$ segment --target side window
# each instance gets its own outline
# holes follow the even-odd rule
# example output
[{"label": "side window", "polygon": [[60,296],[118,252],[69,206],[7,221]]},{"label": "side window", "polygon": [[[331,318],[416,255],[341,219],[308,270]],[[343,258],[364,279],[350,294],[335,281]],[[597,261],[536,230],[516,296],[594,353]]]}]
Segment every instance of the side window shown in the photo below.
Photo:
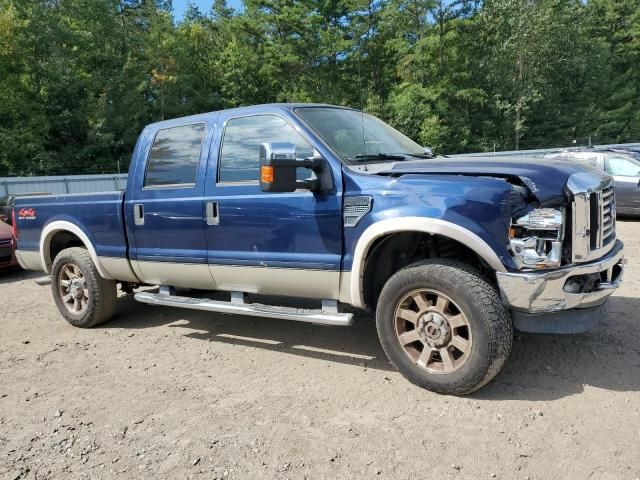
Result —
[{"label": "side window", "polygon": [[[280,117],[273,115],[257,115],[245,117],[235,118],[228,121],[224,133],[219,163],[218,182],[234,183],[239,182],[258,182],[259,176],[259,163],[260,147],[262,143],[273,142],[284,142],[293,143],[296,147],[296,155],[300,158],[313,156],[314,149],[287,121]],[[298,172],[299,178],[305,178],[309,176],[309,172],[299,168]]]},{"label": "side window", "polygon": [[612,175],[621,176],[640,176],[640,165],[634,162],[630,159],[623,156],[613,155],[606,155],[604,165],[606,172]]},{"label": "side window", "polygon": [[173,185],[193,185],[195,182],[205,128],[204,124],[187,125],[163,129],[158,131],[154,139],[148,158],[144,184],[145,187]]}]

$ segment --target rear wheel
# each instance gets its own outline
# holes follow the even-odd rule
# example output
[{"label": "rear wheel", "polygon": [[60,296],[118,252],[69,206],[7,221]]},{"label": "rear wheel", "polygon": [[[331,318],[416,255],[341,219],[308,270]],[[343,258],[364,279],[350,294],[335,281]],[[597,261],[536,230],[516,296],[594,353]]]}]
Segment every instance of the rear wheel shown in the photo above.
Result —
[{"label": "rear wheel", "polygon": [[117,286],[115,281],[105,279],[101,277],[87,250],[78,246],[61,251],[56,257],[53,264],[51,275],[51,283],[52,291],[57,307],[64,318],[74,326],[82,328],[90,328],[110,319],[115,309],[117,297]]},{"label": "rear wheel", "polygon": [[376,315],[378,331],[381,343],[390,360],[407,379],[419,386],[440,393],[463,395],[470,393],[486,384],[498,373],[510,353],[512,344],[512,323],[509,315],[494,287],[475,270],[462,262],[447,260],[429,260],[403,269],[392,276],[385,285],[379,298]]}]

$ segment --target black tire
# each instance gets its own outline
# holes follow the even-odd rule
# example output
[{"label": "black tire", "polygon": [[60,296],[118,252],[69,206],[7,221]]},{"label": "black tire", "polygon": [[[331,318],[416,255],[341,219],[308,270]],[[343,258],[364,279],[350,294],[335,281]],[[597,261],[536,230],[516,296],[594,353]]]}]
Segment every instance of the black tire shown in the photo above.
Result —
[{"label": "black tire", "polygon": [[[115,281],[102,278],[99,273],[87,250],[80,247],[72,247],[61,251],[56,257],[53,264],[51,275],[51,288],[58,309],[62,315],[71,325],[81,328],[90,328],[105,322],[111,318],[115,310],[117,299],[117,285]],[[69,287],[64,285],[63,282],[68,282],[70,277],[74,277],[73,282],[78,282],[75,288],[78,293],[65,301],[65,297],[69,297]],[[82,299],[77,301],[81,303],[81,309],[75,312],[72,304],[76,303],[76,298],[82,294]],[[78,274],[68,275],[64,272],[81,272]],[[84,294],[79,292],[79,288],[83,289]]]},{"label": "black tire", "polygon": [[[479,389],[497,375],[511,352],[513,337],[512,321],[495,288],[477,271],[465,263],[446,259],[433,259],[409,266],[399,271],[390,278],[383,288],[377,304],[376,319],[378,333],[381,344],[390,361],[409,381],[423,388],[442,394],[465,395]],[[473,341],[467,343],[465,357],[458,368],[449,372],[434,372],[426,368],[424,361],[419,365],[402,344],[398,332],[404,320],[396,317],[397,309],[407,312],[410,307],[405,307],[420,289],[436,290],[453,302],[453,307],[463,313],[466,323],[462,328]],[[425,314],[421,314],[419,308],[413,308],[417,310],[415,327],[422,326],[421,335],[426,335]],[[435,367],[440,357],[439,350],[431,350],[428,354]],[[408,346],[417,350],[428,347],[422,338]],[[447,335],[458,335],[459,330],[448,329]],[[446,347],[452,352],[459,353],[454,347]]]}]

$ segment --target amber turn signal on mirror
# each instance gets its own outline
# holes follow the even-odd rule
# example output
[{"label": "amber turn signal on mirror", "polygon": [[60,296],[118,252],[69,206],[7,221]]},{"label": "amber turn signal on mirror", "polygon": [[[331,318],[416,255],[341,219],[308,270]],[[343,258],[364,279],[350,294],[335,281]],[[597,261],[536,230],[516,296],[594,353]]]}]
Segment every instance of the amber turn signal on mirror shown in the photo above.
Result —
[{"label": "amber turn signal on mirror", "polygon": [[273,166],[267,165],[262,165],[261,168],[261,182],[264,183],[273,183],[274,181],[274,170]]}]

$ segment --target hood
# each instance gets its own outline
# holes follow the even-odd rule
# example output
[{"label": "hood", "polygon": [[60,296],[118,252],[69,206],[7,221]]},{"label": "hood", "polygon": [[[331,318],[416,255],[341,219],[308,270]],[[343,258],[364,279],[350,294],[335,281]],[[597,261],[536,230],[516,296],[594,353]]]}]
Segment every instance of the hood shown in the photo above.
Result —
[{"label": "hood", "polygon": [[517,178],[524,184],[539,201],[547,204],[566,200],[565,187],[570,176],[574,174],[586,171],[604,179],[609,175],[593,167],[575,162],[532,157],[512,156],[495,158],[489,157],[439,157],[432,159],[399,162],[387,169],[375,172],[379,174],[392,175],[419,174],[444,174],[499,177],[504,178]]}]

